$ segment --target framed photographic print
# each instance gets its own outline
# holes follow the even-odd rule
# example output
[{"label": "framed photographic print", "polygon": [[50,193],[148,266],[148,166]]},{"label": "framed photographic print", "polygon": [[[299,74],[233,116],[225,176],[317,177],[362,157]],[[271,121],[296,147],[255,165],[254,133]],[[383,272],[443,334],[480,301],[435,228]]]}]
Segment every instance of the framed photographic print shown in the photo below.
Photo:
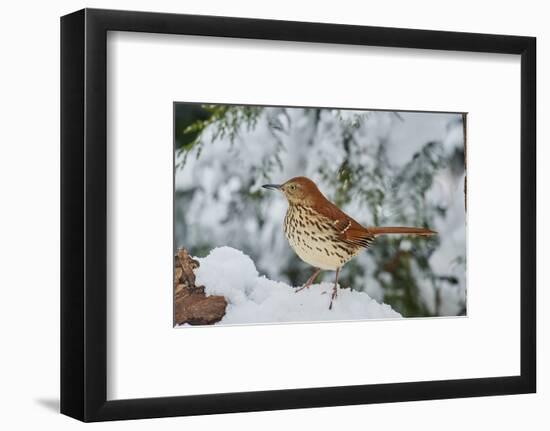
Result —
[{"label": "framed photographic print", "polygon": [[61,412],[84,421],[94,421],[329,406],[535,392],[536,382],[535,311],[536,39],[526,37],[218,17],[85,9],[61,18],[61,244]]}]

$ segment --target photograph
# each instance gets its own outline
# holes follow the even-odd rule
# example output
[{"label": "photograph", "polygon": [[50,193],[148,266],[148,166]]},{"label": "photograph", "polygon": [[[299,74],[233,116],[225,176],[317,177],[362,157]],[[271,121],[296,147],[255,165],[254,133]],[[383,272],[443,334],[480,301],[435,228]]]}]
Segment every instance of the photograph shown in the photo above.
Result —
[{"label": "photograph", "polygon": [[345,109],[337,108],[234,105],[174,102],[174,326],[254,324],[467,316],[466,218],[466,113]]}]

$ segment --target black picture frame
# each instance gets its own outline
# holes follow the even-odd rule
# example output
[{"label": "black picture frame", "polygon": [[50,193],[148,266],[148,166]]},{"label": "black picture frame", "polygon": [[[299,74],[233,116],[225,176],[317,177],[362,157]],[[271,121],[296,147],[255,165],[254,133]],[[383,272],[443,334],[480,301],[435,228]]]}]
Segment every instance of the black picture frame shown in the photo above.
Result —
[{"label": "black picture frame", "polygon": [[[88,9],[61,17],[61,412],[83,421],[97,421],[285,409],[527,393],[536,392],[536,38],[527,37],[343,25],[221,17]],[[521,56],[521,320],[521,375],[484,378],[265,391],[117,400],[107,401],[107,152],[107,44],[107,31],[122,31],[324,43],[507,54],[515,54]]]}]

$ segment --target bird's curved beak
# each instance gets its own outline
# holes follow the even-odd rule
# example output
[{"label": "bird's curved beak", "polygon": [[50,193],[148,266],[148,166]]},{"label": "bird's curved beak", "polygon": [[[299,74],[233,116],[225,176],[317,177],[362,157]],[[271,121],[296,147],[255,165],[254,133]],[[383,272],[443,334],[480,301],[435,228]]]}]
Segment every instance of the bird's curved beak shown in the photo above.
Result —
[{"label": "bird's curved beak", "polygon": [[262,185],[262,187],[268,189],[279,190],[281,189],[281,185],[273,184],[264,184],[266,185]]}]

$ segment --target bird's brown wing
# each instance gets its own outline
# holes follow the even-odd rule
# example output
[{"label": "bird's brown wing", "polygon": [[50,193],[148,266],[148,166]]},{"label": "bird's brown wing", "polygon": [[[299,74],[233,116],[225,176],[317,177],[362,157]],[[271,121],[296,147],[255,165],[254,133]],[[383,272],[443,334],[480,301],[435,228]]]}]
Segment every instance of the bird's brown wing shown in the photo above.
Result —
[{"label": "bird's brown wing", "polygon": [[368,230],[352,219],[350,219],[346,225],[338,223],[339,227],[343,227],[340,231],[340,235],[341,239],[347,243],[358,246],[363,247],[369,247],[374,240],[375,236],[368,231]]},{"label": "bird's brown wing", "polygon": [[318,212],[328,218],[342,241],[351,245],[361,247],[369,247],[373,241],[375,236],[368,230],[329,201],[327,201],[315,208]]}]

